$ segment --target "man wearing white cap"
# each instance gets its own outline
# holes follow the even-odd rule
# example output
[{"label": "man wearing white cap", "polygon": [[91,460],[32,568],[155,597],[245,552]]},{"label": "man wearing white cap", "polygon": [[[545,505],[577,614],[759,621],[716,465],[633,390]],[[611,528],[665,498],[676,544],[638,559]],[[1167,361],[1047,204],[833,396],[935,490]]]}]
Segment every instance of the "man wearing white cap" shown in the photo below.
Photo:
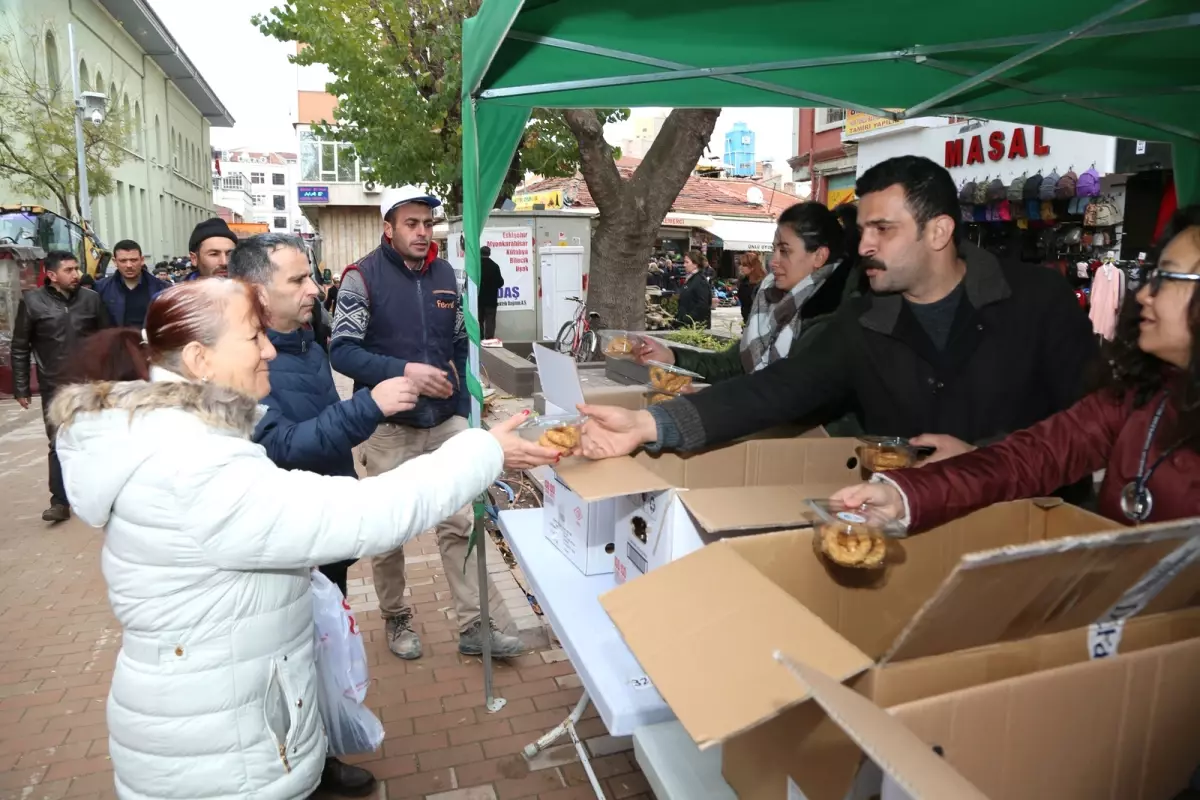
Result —
[{"label": "man wearing white cap", "polygon": [[[381,474],[408,460],[430,452],[467,427],[470,401],[465,382],[468,346],[456,276],[451,264],[438,257],[433,239],[434,211],[442,202],[414,185],[385,189],[380,207],[384,230],[380,246],[343,272],[336,307],[330,351],[332,368],[354,380],[355,388],[371,388],[388,379],[403,376],[417,385],[420,395],[416,408],[387,418],[363,446],[363,462],[368,476]],[[436,532],[444,570],[454,600],[460,632],[459,652],[473,656],[482,653],[483,636],[479,608],[479,584],[474,559],[467,563],[467,544],[474,517],[469,506],[438,525]],[[402,659],[420,658],[422,646],[413,624],[413,611],[405,596],[405,562],[403,549],[373,559],[374,582],[386,628],[389,650]],[[517,656],[523,649],[520,640],[492,629],[488,631],[494,656]]]}]

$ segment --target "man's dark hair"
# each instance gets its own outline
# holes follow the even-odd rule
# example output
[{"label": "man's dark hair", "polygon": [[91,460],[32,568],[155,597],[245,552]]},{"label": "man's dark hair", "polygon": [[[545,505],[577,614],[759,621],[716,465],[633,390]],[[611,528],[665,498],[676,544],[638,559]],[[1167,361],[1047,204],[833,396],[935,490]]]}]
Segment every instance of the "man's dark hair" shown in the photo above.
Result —
[{"label": "man's dark hair", "polygon": [[74,261],[78,263],[78,257],[73,252],[62,250],[53,250],[48,252],[44,260],[46,272],[57,271],[65,261]]},{"label": "man's dark hair", "polygon": [[139,255],[142,255],[142,249],[138,243],[129,239],[118,241],[113,247],[113,252],[114,256],[118,251],[136,251]]},{"label": "man's dark hair", "polygon": [[488,246],[482,246],[480,249],[480,254],[481,258],[487,258],[491,256],[491,248]]},{"label": "man's dark hair", "polygon": [[930,159],[919,156],[906,155],[885,160],[867,170],[856,182],[856,192],[860,199],[869,194],[882,191],[899,184],[905,191],[907,207],[918,225],[918,232],[923,231],[926,224],[939,216],[949,216],[955,223],[955,241],[958,241],[958,221],[961,214],[957,190],[950,174],[947,170]]},{"label": "man's dark hair", "polygon": [[300,237],[288,234],[274,232],[255,235],[239,241],[231,255],[228,266],[228,275],[232,278],[239,278],[255,284],[265,284],[269,282],[276,268],[269,257],[278,249],[289,248],[305,253],[304,243]]},{"label": "man's dark hair", "polygon": [[167,261],[160,261],[155,264],[155,271],[165,270],[170,271],[170,266]]}]

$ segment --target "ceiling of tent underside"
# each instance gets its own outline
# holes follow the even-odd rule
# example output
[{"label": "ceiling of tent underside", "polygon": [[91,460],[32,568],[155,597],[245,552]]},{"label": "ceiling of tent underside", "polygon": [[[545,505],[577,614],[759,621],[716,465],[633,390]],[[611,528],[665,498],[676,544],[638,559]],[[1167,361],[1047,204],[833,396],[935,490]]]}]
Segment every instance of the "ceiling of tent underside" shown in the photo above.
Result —
[{"label": "ceiling of tent underside", "polygon": [[[1144,139],[1200,140],[1200,0],[832,0],[526,0],[475,93],[482,103],[537,107],[619,107],[836,106],[883,114],[883,110],[910,109],[910,115],[961,114]],[[727,69],[724,75],[697,75],[696,69]]]}]

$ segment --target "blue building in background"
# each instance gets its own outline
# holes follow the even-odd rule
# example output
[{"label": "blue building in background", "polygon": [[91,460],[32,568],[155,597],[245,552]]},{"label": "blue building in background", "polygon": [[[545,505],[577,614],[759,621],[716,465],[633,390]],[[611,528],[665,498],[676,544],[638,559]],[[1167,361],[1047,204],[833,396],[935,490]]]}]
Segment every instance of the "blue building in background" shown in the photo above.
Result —
[{"label": "blue building in background", "polygon": [[751,177],[755,175],[755,133],[743,122],[736,122],[731,130],[726,133],[725,137],[723,161],[730,176],[743,177]]}]

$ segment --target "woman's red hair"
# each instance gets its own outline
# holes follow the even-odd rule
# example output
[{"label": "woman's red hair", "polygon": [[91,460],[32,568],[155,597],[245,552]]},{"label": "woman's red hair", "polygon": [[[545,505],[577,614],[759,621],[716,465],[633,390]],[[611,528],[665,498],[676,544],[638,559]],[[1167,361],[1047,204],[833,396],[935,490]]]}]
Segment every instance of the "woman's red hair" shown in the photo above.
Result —
[{"label": "woman's red hair", "polygon": [[170,288],[158,295],[149,306],[144,331],[131,328],[109,328],[88,337],[72,356],[68,374],[70,382],[147,380],[150,365],[158,365],[177,372],[181,371],[180,355],[184,347],[193,341],[211,347],[219,337],[223,327],[225,309],[230,299],[241,292],[249,301],[252,314],[262,329],[267,328],[267,312],[259,292],[249,284],[236,280],[210,278],[184,283]]}]

